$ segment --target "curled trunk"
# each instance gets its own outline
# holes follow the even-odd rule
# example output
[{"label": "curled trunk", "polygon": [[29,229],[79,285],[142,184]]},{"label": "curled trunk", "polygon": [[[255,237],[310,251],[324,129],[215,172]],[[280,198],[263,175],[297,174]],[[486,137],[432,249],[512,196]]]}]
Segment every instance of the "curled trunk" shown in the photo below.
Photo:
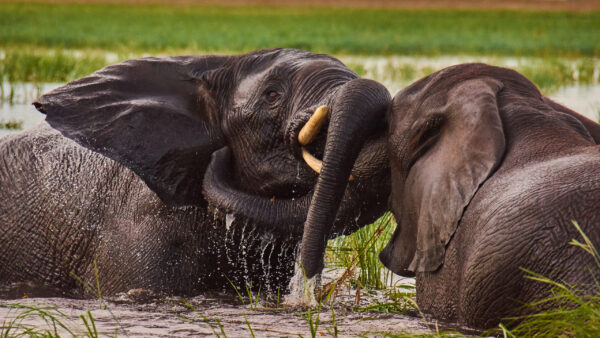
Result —
[{"label": "curled trunk", "polygon": [[297,225],[304,222],[311,197],[310,193],[300,198],[280,199],[270,199],[246,193],[231,185],[232,179],[229,175],[231,166],[231,151],[227,146],[213,153],[211,162],[206,172],[203,183],[203,192],[205,197],[211,205],[219,206],[223,212],[229,212],[246,217],[261,225],[267,226],[272,230],[299,236],[301,232]]},{"label": "curled trunk", "polygon": [[328,235],[335,220],[338,209],[348,182],[348,178],[357,157],[365,140],[383,120],[391,98],[386,88],[374,81],[362,79],[356,79],[349,82],[342,87],[335,99],[331,116],[322,167],[309,210],[304,229],[301,257],[307,277],[312,277],[323,269],[323,256]]}]

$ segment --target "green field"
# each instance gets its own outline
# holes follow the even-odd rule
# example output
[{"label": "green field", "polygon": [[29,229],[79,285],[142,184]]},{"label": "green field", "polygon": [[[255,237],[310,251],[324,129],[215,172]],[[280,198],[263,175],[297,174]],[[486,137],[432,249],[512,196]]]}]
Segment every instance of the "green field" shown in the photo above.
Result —
[{"label": "green field", "polygon": [[177,50],[216,52],[238,52],[270,47],[291,47],[326,53],[383,55],[396,54],[424,55],[461,54],[595,56],[600,55],[600,12],[581,13],[549,12],[428,10],[411,11],[405,10],[285,8],[223,7],[210,6],[170,7],[162,5],[54,4],[10,3],[0,3],[0,49],[12,46],[62,47],[70,49],[96,48],[123,52],[134,50],[151,52]]},{"label": "green field", "polygon": [[[433,57],[448,55],[492,56],[498,58],[526,57],[534,61],[513,67],[522,72],[542,88],[549,89],[572,83],[595,83],[594,73],[600,54],[600,11],[587,13],[548,12],[428,10],[373,10],[341,8],[268,8],[199,6],[131,5],[0,2],[0,84],[56,82],[63,83],[86,75],[108,64],[145,55],[163,55],[213,53],[238,53],[267,47],[292,47],[337,55],[411,55],[415,57]],[[401,66],[385,66],[385,76],[396,82],[407,83],[437,70],[430,67],[420,67],[412,62]],[[362,62],[349,62],[349,66],[362,76],[369,71]],[[0,100],[12,97],[12,87],[0,92]]]}]

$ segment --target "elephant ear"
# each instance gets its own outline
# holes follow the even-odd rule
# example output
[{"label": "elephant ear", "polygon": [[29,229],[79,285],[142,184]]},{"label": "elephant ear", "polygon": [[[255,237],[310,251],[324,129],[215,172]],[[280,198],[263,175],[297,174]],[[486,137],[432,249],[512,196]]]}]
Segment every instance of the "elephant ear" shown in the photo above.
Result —
[{"label": "elephant ear", "polygon": [[416,213],[417,237],[416,249],[408,270],[415,272],[435,271],[443,264],[446,246],[455,232],[464,210],[480,186],[498,165],[505,151],[505,140],[501,120],[499,115],[496,95],[502,87],[501,83],[490,78],[463,81],[447,92],[447,98],[443,107],[429,105],[425,101],[418,113],[424,115],[422,121],[442,120],[435,143],[421,156],[417,159],[408,174],[405,190]]},{"label": "elephant ear", "polygon": [[181,56],[166,58],[145,58],[132,60],[104,68],[88,76],[72,82],[40,97],[34,104],[37,109],[46,115],[46,121],[65,136],[74,140],[83,146],[106,156],[133,170],[166,203],[172,205],[186,205],[203,204],[201,182],[213,151],[223,146],[222,136],[216,120],[218,112],[217,106],[203,78],[211,71],[223,66],[228,58],[224,56]]}]

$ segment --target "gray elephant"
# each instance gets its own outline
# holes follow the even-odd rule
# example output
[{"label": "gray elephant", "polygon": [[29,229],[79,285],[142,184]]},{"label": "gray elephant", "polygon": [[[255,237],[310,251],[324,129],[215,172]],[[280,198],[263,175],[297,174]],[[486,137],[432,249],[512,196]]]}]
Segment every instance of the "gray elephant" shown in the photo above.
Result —
[{"label": "gray elephant", "polygon": [[[554,279],[578,285],[584,290],[592,286],[599,269],[590,254],[568,243],[573,239],[582,237],[570,222],[575,219],[594,244],[600,242],[600,125],[544,97],[533,83],[515,71],[481,64],[463,64],[444,69],[418,81],[398,93],[395,97],[385,119],[388,125],[387,148],[390,160],[392,189],[389,204],[398,224],[392,239],[380,255],[381,262],[395,273],[405,276],[416,276],[417,302],[421,310],[437,318],[481,328],[493,327],[503,318],[524,314],[526,309],[519,306],[547,294],[548,285],[525,279],[521,267]],[[305,228],[302,251],[302,260],[309,278],[322,268],[323,239],[331,228],[331,218],[322,215],[336,211],[338,200],[321,201],[320,196],[337,196],[345,187],[344,179],[352,165],[341,160],[329,162],[327,152]],[[330,149],[336,153],[344,153],[344,148],[361,148],[356,143],[342,144],[340,149]],[[329,129],[329,139],[344,133],[345,125],[338,131]],[[375,135],[380,132],[365,124]]]},{"label": "gray elephant", "polygon": [[[8,297],[63,295],[76,297],[87,296],[80,280],[96,286],[95,267],[103,296],[138,288],[173,294],[193,295],[204,290],[232,290],[228,280],[284,292],[292,273],[295,253],[318,175],[319,164],[328,130],[319,131],[318,124],[327,126],[339,115],[351,115],[357,110],[371,115],[386,109],[391,98],[387,90],[375,82],[361,79],[333,57],[298,50],[274,49],[233,56],[188,56],[134,59],[109,67],[43,95],[34,104],[47,120],[35,129],[0,138],[0,295]],[[389,193],[386,155],[376,140],[367,141],[358,159],[332,233],[347,233],[378,218],[386,206],[377,202]]]}]

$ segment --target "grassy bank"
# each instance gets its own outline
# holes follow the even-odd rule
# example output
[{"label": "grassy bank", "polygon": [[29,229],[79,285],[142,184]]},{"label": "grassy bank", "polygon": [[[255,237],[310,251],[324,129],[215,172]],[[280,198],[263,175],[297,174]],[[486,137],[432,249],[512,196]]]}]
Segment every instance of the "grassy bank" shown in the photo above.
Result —
[{"label": "grassy bank", "polygon": [[99,48],[117,51],[129,51],[133,50],[149,52],[180,50],[223,52],[238,52],[270,47],[292,47],[333,54],[401,54],[424,55],[455,54],[534,55],[600,55],[600,12],[580,13],[552,12],[427,10],[414,11],[391,9],[384,10],[356,9],[274,8],[195,6],[170,7],[162,5],[58,4],[0,3],[0,49],[12,46],[34,46],[76,48]]}]

